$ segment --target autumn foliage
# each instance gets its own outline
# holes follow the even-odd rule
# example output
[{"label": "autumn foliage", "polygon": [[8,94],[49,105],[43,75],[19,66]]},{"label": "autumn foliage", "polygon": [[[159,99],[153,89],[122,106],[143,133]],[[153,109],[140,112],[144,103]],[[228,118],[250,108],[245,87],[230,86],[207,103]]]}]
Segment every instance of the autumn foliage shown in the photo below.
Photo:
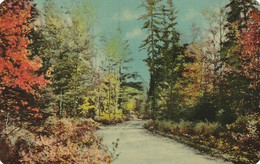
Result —
[{"label": "autumn foliage", "polygon": [[0,78],[0,90],[1,104],[0,108],[10,110],[19,110],[23,109],[30,113],[31,117],[40,117],[39,112],[35,98],[39,96],[38,91],[42,89],[46,86],[47,82],[44,78],[44,75],[39,75],[38,71],[42,67],[40,58],[32,55],[28,47],[31,43],[31,40],[29,39],[29,35],[33,27],[32,23],[34,19],[32,15],[33,7],[34,7],[30,1],[31,0],[13,0],[11,1],[7,0],[2,3],[0,9]]},{"label": "autumn foliage", "polygon": [[253,88],[259,89],[259,79],[258,74],[260,70],[259,62],[259,58],[260,54],[259,55],[260,49],[260,45],[259,47],[260,41],[259,35],[260,33],[260,11],[256,9],[252,10],[249,14],[249,20],[246,28],[241,32],[240,43],[240,44],[242,51],[241,57],[243,72],[251,81],[252,82],[251,84]]},{"label": "autumn foliage", "polygon": [[92,120],[82,119],[58,119],[54,117],[50,117],[50,118],[46,120],[42,127],[38,127],[27,129],[14,126],[12,132],[7,135],[6,131],[2,132],[8,136],[6,137],[4,145],[0,145],[0,148],[8,150],[9,151],[0,151],[0,156],[1,160],[5,163],[48,163],[52,164],[59,163],[87,163],[91,164],[102,163],[109,163],[113,161],[113,156],[105,147],[102,143],[102,138],[95,135],[95,132],[98,128],[98,124]]}]

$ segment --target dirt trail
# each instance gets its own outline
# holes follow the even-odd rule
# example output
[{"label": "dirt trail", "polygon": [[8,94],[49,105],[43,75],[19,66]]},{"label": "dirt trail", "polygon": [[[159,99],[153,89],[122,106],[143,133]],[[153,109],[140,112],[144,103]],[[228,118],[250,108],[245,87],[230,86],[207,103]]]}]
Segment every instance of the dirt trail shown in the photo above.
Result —
[{"label": "dirt trail", "polygon": [[104,144],[106,144],[111,151],[113,148],[112,142],[115,142],[119,137],[118,147],[115,152],[120,156],[112,163],[119,164],[219,164],[228,163],[220,159],[216,159],[208,156],[200,154],[199,152],[175,141],[170,139],[153,134],[142,128],[145,121],[136,119],[114,126],[102,127],[97,133],[104,137]]}]

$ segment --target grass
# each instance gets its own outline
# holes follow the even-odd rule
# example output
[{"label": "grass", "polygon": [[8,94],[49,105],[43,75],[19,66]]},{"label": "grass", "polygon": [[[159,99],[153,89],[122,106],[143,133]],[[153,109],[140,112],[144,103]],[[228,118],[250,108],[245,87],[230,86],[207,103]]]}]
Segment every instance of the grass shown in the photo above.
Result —
[{"label": "grass", "polygon": [[155,129],[165,132],[165,133],[182,134],[200,135],[204,136],[217,135],[223,128],[220,123],[201,122],[195,123],[188,121],[181,120],[179,123],[174,122],[170,121],[155,121],[154,126]]}]

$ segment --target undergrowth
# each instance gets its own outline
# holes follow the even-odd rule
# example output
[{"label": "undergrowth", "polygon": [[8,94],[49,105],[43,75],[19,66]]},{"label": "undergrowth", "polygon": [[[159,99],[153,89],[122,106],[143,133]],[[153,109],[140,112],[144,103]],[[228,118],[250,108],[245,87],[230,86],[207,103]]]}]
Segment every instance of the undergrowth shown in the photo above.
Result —
[{"label": "undergrowth", "polygon": [[[12,163],[82,163],[89,163],[93,164],[104,163],[108,163],[112,162],[113,158],[112,154],[108,152],[104,145],[101,144],[102,138],[95,135],[94,132],[98,127],[97,123],[92,120],[82,119],[78,120],[74,119],[60,119],[52,117],[45,122],[42,127],[29,128],[24,125],[24,127],[17,127],[13,125],[12,126],[11,130],[6,131],[6,127],[2,132],[1,139],[1,145],[0,154],[1,159],[5,164]],[[4,147],[6,151],[1,151]]]},{"label": "undergrowth", "polygon": [[160,134],[179,140],[203,151],[207,151],[211,150],[213,156],[215,152],[220,152],[222,157],[236,163],[256,163],[260,158],[260,132],[259,134],[260,127],[260,123],[259,116],[256,114],[253,115],[245,116],[241,117],[235,122],[229,125],[223,126],[219,123],[203,122],[197,122],[183,121],[183,120],[178,123],[170,121],[151,121],[145,125],[145,128],[151,131],[157,132]]}]

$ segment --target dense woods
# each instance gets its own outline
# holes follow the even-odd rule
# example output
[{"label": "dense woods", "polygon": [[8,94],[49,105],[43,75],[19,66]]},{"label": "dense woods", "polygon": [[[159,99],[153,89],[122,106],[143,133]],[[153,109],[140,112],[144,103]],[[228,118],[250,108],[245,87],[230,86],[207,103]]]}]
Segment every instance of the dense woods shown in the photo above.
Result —
[{"label": "dense woods", "polygon": [[[113,34],[100,37],[94,32],[95,16],[94,8],[88,0],[71,1],[71,7],[51,1],[45,1],[40,9],[32,0],[5,0],[0,6],[0,143],[0,160],[7,163],[111,163],[116,156],[101,143],[102,139],[93,133],[98,129],[99,123],[106,124],[118,123],[127,120],[134,111],[139,114],[139,118],[152,118],[146,126],[147,129],[184,138],[187,142],[196,147],[195,143],[220,150],[230,161],[244,163],[255,163],[259,158],[260,145],[259,131],[260,127],[259,112],[259,86],[260,18],[259,5],[253,0],[229,0],[225,6],[204,11],[203,16],[207,21],[206,27],[192,26],[193,37],[190,42],[186,43],[181,42],[181,34],[177,29],[177,9],[172,0],[143,0],[140,7],[146,11],[145,15],[140,15],[139,19],[143,24],[142,30],[146,32],[146,36],[139,50],[145,50],[147,55],[146,62],[150,75],[149,89],[146,94],[142,78],[135,72],[129,72],[128,63],[133,62],[129,42],[124,37],[120,28],[115,29]],[[97,40],[102,44],[97,46]]]},{"label": "dense woods", "polygon": [[150,72],[151,77],[149,95],[145,110],[157,121],[150,123],[147,128],[173,134],[182,136],[189,135],[191,139],[200,142],[204,140],[203,144],[222,150],[226,153],[232,154],[233,161],[256,163],[259,157],[259,123],[259,32],[260,28],[259,19],[260,18],[259,7],[255,1],[244,1],[230,0],[228,4],[216,9],[203,11],[203,15],[207,21],[207,26],[203,28],[199,28],[195,24],[192,28],[194,37],[191,43],[184,44],[180,44],[180,34],[176,29],[176,9],[171,1],[155,0],[144,0],[142,6],[146,9],[147,13],[139,18],[146,20],[143,27],[148,34],[141,47],[146,49],[149,56],[146,61]]},{"label": "dense woods", "polygon": [[30,163],[41,162],[54,163],[58,162],[89,163],[111,162],[114,156],[101,143],[101,138],[95,136],[94,132],[98,126],[93,120],[106,124],[116,123],[127,119],[131,111],[142,104],[143,90],[139,82],[132,82],[128,80],[138,78],[137,73],[126,72],[125,63],[132,61],[131,54],[127,40],[124,40],[119,29],[114,32],[111,36],[103,41],[102,50],[95,46],[96,37],[93,33],[94,15],[91,3],[85,0],[77,1],[70,7],[50,1],[44,2],[43,7],[38,9],[36,4],[30,0],[6,1],[1,4],[0,15],[0,49],[1,53],[0,60],[0,86],[1,148],[0,159],[5,163]]}]

